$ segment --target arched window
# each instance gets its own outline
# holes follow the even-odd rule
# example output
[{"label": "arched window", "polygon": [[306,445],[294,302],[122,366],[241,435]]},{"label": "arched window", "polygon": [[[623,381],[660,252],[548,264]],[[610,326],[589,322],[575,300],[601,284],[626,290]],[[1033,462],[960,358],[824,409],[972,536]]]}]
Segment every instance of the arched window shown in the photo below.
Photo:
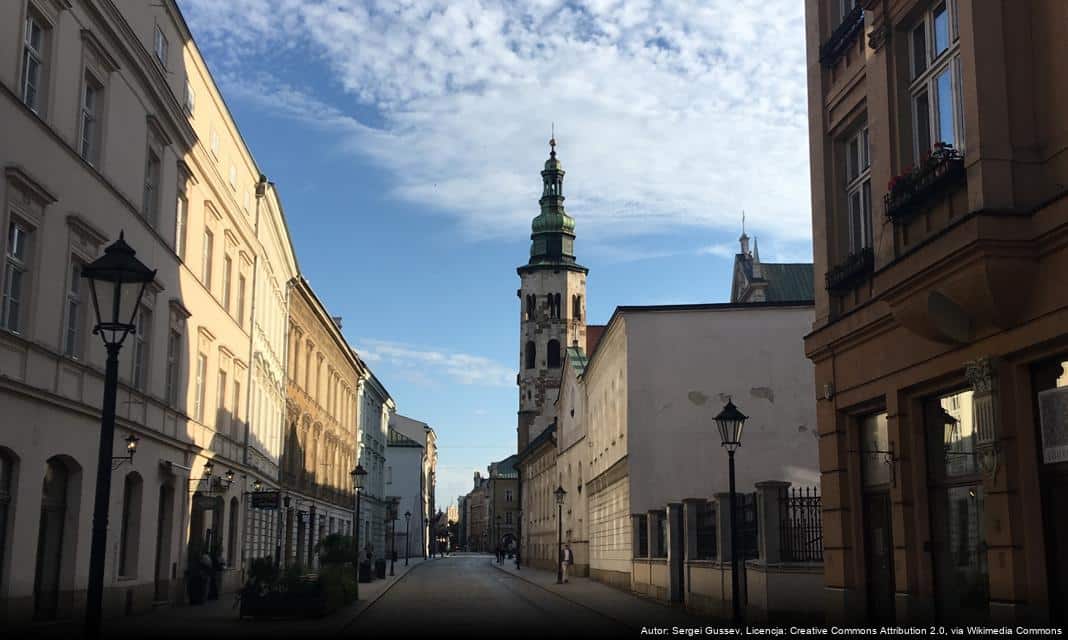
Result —
[{"label": "arched window", "polygon": [[560,319],[562,315],[561,295],[558,293],[553,296],[554,318]]},{"label": "arched window", "polygon": [[536,348],[534,341],[527,341],[525,348],[525,357],[524,361],[526,370],[535,368]]},{"label": "arched window", "polygon": [[582,320],[582,295],[574,295],[572,299],[572,318],[576,320]]},{"label": "arched window", "polygon": [[142,478],[137,472],[130,472],[125,476],[123,495],[123,505],[120,536],[119,575],[126,577],[135,577],[137,572],[140,531],[142,492]]},{"label": "arched window", "polygon": [[554,301],[553,294],[546,294],[546,305],[548,312],[549,319],[555,317],[554,305]]},{"label": "arched window", "polygon": [[71,490],[71,469],[65,460],[58,456],[48,459],[43,483],[40,518],[37,534],[37,559],[34,583],[34,618],[39,619],[53,619],[57,617],[59,606],[60,583],[72,555],[68,552],[69,540],[74,538],[77,532],[65,532],[68,516],[68,493],[78,494]]},{"label": "arched window", "polygon": [[561,365],[561,354],[560,343],[555,339],[548,342],[547,351],[548,368],[559,368]]},{"label": "arched window", "polygon": [[525,320],[535,320],[536,302],[536,297],[532,294],[527,294],[525,301],[526,312],[525,310]]}]

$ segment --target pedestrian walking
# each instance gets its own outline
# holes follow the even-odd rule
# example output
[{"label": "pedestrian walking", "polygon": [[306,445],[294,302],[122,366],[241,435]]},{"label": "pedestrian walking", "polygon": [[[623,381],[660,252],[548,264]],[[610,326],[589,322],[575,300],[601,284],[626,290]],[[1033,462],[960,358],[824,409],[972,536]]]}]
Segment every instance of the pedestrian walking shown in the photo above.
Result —
[{"label": "pedestrian walking", "polygon": [[568,543],[566,542],[561,554],[561,561],[563,582],[566,583],[568,582],[570,566],[573,564],[573,553]]}]

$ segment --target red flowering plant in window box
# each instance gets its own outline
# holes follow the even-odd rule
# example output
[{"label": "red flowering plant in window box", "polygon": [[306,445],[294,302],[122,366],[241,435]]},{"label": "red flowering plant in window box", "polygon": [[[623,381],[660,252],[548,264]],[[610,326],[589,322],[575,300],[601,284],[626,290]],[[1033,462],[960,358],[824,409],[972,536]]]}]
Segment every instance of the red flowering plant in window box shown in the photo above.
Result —
[{"label": "red flowering plant in window box", "polygon": [[962,154],[949,143],[939,142],[928,152],[917,165],[908,167],[900,174],[891,178],[887,186],[887,194],[883,197],[887,216],[893,220],[903,219],[919,210],[935,196],[951,186],[964,181],[965,177]]}]

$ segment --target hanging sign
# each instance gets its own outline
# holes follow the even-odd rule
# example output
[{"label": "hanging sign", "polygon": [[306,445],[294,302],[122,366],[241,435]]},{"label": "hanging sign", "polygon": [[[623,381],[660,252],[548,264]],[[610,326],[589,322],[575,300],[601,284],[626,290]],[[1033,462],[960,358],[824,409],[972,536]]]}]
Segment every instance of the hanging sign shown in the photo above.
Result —
[{"label": "hanging sign", "polygon": [[252,507],[257,509],[272,510],[279,509],[281,500],[281,493],[278,491],[260,491],[251,493],[252,499]]}]

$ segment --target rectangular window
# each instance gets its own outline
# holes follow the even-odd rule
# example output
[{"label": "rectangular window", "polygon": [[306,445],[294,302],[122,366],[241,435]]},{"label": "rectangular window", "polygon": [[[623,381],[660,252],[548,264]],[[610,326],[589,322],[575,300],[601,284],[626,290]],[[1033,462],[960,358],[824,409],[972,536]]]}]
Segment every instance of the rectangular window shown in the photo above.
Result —
[{"label": "rectangular window", "polygon": [[238,279],[238,287],[236,305],[236,309],[237,321],[240,326],[244,327],[245,323],[245,306],[246,284],[246,279],[243,274],[239,274]]},{"label": "rectangular window", "polygon": [[29,247],[31,236],[29,229],[16,222],[10,222],[9,228],[4,279],[2,314],[3,327],[10,331],[17,332],[22,331],[22,309],[24,301],[25,291],[29,278],[28,271]]},{"label": "rectangular window", "polygon": [[237,175],[237,171],[235,165],[230,165],[229,174],[229,183],[232,189],[236,190]]},{"label": "rectangular window", "polygon": [[160,175],[161,166],[160,159],[154,150],[150,148],[147,156],[144,185],[143,204],[143,214],[146,219],[151,225],[155,226],[159,207]]},{"label": "rectangular window", "polygon": [[184,190],[180,189],[178,194],[176,208],[175,248],[176,253],[180,259],[185,260],[186,240],[186,233],[188,221],[188,201]]},{"label": "rectangular window", "polygon": [[214,237],[212,232],[206,228],[204,234],[202,252],[202,267],[201,271],[203,284],[210,290],[212,285],[212,271],[213,253]]},{"label": "rectangular window", "polygon": [[226,420],[227,374],[225,370],[220,369],[218,373],[217,402],[217,409],[216,430],[221,431],[225,428],[227,424]]},{"label": "rectangular window", "polygon": [[846,162],[847,183],[846,187],[849,243],[848,251],[852,255],[872,246],[871,217],[869,132],[866,125],[848,140],[845,146],[847,154]]},{"label": "rectangular window", "polygon": [[241,441],[243,433],[241,431],[241,384],[236,375],[233,383],[232,402],[232,409],[231,436],[236,441]]},{"label": "rectangular window", "polygon": [[161,65],[165,68],[167,67],[169,44],[167,39],[158,25],[157,25],[155,30],[154,41],[154,50],[155,56]]},{"label": "rectangular window", "polygon": [[196,98],[195,91],[191,83],[187,81],[186,85],[185,104],[184,103],[185,108],[190,115],[194,114]]},{"label": "rectangular window", "polygon": [[198,355],[195,382],[195,397],[194,416],[197,421],[203,423],[204,419],[205,390],[207,363],[207,356],[200,352]]},{"label": "rectangular window", "polygon": [[66,323],[64,335],[64,354],[75,359],[79,356],[82,340],[81,336],[82,318],[82,265],[80,261],[72,258],[70,269],[68,290],[66,304]]},{"label": "rectangular window", "polygon": [[649,544],[648,538],[647,515],[643,514],[634,518],[634,524],[637,528],[637,536],[638,540],[636,557],[643,558],[648,557]]},{"label": "rectangular window", "polygon": [[213,155],[217,160],[218,156],[219,148],[220,143],[218,134],[213,128],[210,133],[210,148]]},{"label": "rectangular window", "polygon": [[139,311],[135,320],[136,329],[133,335],[134,341],[132,383],[134,388],[143,391],[146,387],[151,329],[152,313],[148,308],[142,306]]},{"label": "rectangular window", "polygon": [[224,265],[222,289],[222,300],[224,308],[228,314],[231,310],[231,288],[232,266],[232,259],[228,255],[224,257]]},{"label": "rectangular window", "polygon": [[35,113],[41,113],[42,89],[45,66],[45,44],[47,31],[42,20],[31,12],[26,18],[25,27],[21,78],[22,100]]},{"label": "rectangular window", "polygon": [[508,489],[505,493],[506,502],[511,502],[513,501],[513,497],[512,490]]},{"label": "rectangular window", "polygon": [[918,165],[924,162],[936,143],[944,143],[962,151],[964,135],[959,41],[957,31],[957,2],[941,2],[927,12],[911,32],[910,59],[913,80],[910,85],[913,125],[914,165]]},{"label": "rectangular window", "polygon": [[172,407],[178,406],[179,381],[181,358],[181,341],[182,335],[178,329],[173,326],[175,322],[172,314],[172,327],[168,332],[167,353],[166,387],[165,391],[167,400]]},{"label": "rectangular window", "polygon": [[84,161],[95,166],[99,158],[99,112],[101,100],[102,86],[87,72],[84,81],[84,86],[82,99],[80,125],[81,133],[79,147],[79,152]]}]

